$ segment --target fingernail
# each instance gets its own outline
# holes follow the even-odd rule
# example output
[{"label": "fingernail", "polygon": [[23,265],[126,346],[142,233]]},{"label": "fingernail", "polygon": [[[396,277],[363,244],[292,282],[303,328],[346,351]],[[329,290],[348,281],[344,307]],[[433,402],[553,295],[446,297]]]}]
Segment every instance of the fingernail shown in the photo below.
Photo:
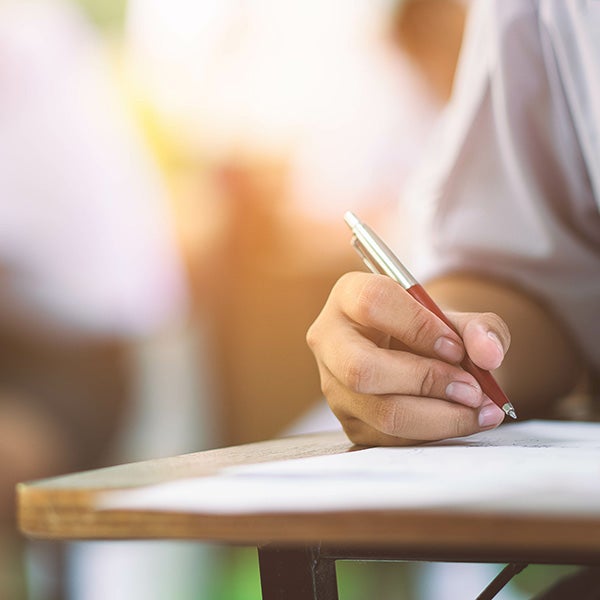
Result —
[{"label": "fingernail", "polygon": [[492,331],[487,331],[487,336],[495,345],[497,349],[498,353],[495,368],[499,367],[503,360],[504,356],[504,349],[500,340],[496,333]]},{"label": "fingernail", "polygon": [[482,394],[480,389],[473,385],[463,382],[451,382],[446,388],[445,393],[447,398],[454,401],[469,406],[476,407],[480,405],[482,401]]},{"label": "fingernail", "polygon": [[504,417],[504,413],[496,405],[492,404],[481,407],[478,417],[479,426],[482,428],[490,428],[500,424]]},{"label": "fingernail", "polygon": [[464,355],[464,352],[462,346],[450,338],[444,337],[439,337],[434,344],[434,350],[439,357],[446,362],[457,363],[461,361]]}]

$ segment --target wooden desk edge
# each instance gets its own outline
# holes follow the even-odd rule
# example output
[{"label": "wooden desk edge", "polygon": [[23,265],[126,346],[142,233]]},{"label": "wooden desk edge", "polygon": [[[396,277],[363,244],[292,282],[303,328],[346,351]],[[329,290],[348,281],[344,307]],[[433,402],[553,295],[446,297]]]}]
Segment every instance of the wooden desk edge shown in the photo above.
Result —
[{"label": "wooden desk edge", "polygon": [[213,474],[225,466],[339,453],[356,449],[341,432],[294,437],[123,465],[28,483],[19,484],[17,491],[20,530],[27,536],[50,539],[190,539],[232,544],[252,544],[271,542],[292,543],[324,542],[334,544],[397,546],[419,553],[476,552],[499,555],[519,549],[540,556],[552,554],[552,549],[558,547],[574,556],[600,559],[600,521],[598,517],[507,514],[442,510],[354,511],[327,513],[232,515],[202,514],[183,514],[163,512],[111,510],[99,511],[94,508],[95,497],[103,491],[154,484],[186,477],[201,477]]},{"label": "wooden desk edge", "polygon": [[[84,536],[98,537],[101,533],[93,533],[95,522],[103,529],[101,524],[111,520],[117,511],[94,511],[95,499],[102,492],[157,484],[184,478],[210,476],[229,466],[341,453],[358,449],[340,431],[304,435],[211,450],[108,467],[18,484],[16,489],[18,526],[23,534],[33,537],[54,538],[74,538]],[[77,526],[77,520],[81,518],[81,527]],[[126,518],[132,519],[129,511]]]}]

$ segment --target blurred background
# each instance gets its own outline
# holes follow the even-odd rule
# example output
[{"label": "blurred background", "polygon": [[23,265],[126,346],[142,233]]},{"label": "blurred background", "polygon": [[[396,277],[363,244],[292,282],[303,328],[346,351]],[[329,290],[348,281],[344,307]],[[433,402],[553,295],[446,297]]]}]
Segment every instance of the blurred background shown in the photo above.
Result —
[{"label": "blurred background", "polygon": [[[404,257],[414,252],[414,232],[407,224],[420,208],[408,191],[449,99],[468,3],[455,0],[0,0],[0,597],[10,599],[252,599],[261,597],[254,551],[175,542],[55,544],[23,541],[14,528],[14,483],[71,471],[261,440],[294,432],[338,428],[321,399],[317,370],[303,339],[335,280],[346,270],[360,268],[341,216],[351,208],[373,224]],[[458,571],[405,565],[339,565],[341,598],[443,598],[434,590],[439,580],[450,595]],[[470,571],[477,594],[491,578],[490,570]]]}]

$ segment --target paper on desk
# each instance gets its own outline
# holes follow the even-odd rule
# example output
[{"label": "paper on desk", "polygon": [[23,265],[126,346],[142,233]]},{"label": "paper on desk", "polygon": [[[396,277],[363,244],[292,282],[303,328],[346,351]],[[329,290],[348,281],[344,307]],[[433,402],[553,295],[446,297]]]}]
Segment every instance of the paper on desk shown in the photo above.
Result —
[{"label": "paper on desk", "polygon": [[98,509],[127,509],[229,514],[242,513],[302,512],[379,509],[453,507],[469,509],[503,507],[509,510],[546,510],[552,512],[575,509],[600,513],[600,424],[533,421],[524,423],[505,425],[495,430],[461,438],[408,448],[374,448],[334,455],[247,465],[225,469],[216,476],[183,480],[126,491],[107,493],[100,498]]}]

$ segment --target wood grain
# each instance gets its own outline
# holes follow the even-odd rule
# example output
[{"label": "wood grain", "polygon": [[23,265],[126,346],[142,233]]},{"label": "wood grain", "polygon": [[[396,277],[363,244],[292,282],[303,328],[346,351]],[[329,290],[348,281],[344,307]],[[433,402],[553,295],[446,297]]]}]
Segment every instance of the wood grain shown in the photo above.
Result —
[{"label": "wood grain", "polygon": [[230,544],[258,545],[271,542],[297,544],[325,543],[343,546],[401,548],[404,555],[469,559],[502,559],[521,556],[532,562],[600,563],[600,507],[573,514],[521,513],[515,505],[502,509],[486,510],[485,506],[426,510],[379,510],[314,513],[224,515],[158,512],[138,510],[95,510],[95,499],[102,491],[129,488],[175,480],[180,478],[209,476],[226,466],[339,453],[356,450],[341,432],[295,437],[124,465],[18,485],[19,525],[23,533],[32,537],[60,539],[192,539]]}]

